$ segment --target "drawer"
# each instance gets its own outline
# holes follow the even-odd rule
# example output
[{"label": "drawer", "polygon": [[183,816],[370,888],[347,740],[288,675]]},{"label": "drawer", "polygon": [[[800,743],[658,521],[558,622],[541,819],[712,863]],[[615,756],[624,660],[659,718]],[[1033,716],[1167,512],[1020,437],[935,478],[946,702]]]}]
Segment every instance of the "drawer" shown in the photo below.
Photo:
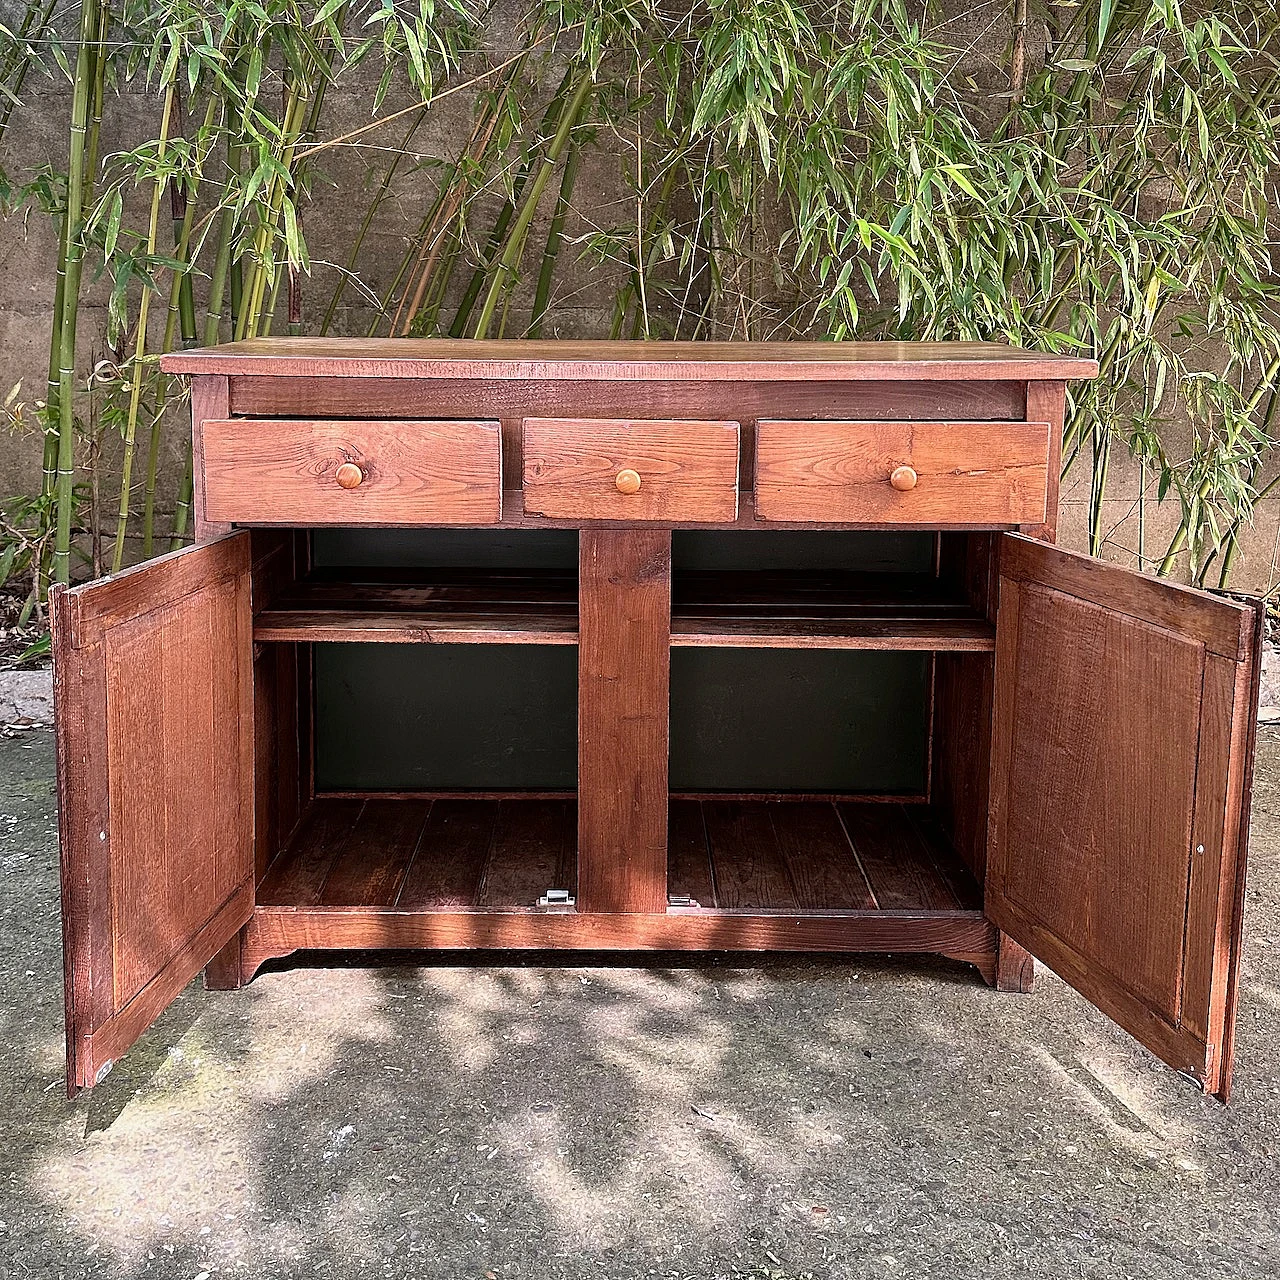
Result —
[{"label": "drawer", "polygon": [[684,522],[726,522],[737,518],[739,428],[737,422],[694,420],[671,421],[526,418],[523,425],[523,480],[525,513],[565,519]]},{"label": "drawer", "polygon": [[764,520],[932,525],[1008,525],[1041,523],[1046,517],[1051,429],[1048,423],[1006,422],[874,422],[774,420],[758,423],[754,492],[757,517]]},{"label": "drawer", "polygon": [[501,434],[498,422],[466,421],[396,421],[232,419],[205,421],[200,432],[205,519],[221,523],[324,525],[493,524],[501,516]]}]

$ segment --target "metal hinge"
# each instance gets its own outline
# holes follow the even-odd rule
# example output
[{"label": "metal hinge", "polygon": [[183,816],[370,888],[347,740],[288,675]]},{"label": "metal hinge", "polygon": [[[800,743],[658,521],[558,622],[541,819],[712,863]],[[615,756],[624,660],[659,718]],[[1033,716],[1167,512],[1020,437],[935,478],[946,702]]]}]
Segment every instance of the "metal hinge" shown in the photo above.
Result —
[{"label": "metal hinge", "polygon": [[576,900],[567,889],[549,888],[542,897],[537,900],[537,906],[550,911],[568,911],[576,908]]},{"label": "metal hinge", "polygon": [[690,895],[669,895],[668,902],[669,907],[686,908],[700,908],[701,904]]}]

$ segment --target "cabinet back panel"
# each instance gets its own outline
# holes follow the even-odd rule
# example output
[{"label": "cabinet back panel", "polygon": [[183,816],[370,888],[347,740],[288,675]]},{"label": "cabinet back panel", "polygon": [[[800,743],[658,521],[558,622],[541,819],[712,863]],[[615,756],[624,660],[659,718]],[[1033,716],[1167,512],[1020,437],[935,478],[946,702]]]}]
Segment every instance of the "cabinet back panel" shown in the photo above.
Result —
[{"label": "cabinet back panel", "polygon": [[926,790],[928,655],[916,652],[691,648],[672,651],[671,686],[671,788],[676,791],[705,792],[777,791],[920,795]]},{"label": "cabinet back panel", "polygon": [[314,530],[312,534],[312,561],[317,568],[369,568],[552,569],[577,570],[578,538],[575,530],[523,530],[347,528]]},{"label": "cabinet back panel", "polygon": [[315,645],[316,786],[318,790],[572,790],[576,784],[576,708],[577,652],[575,647],[343,643]]},{"label": "cabinet back panel", "polygon": [[935,536],[930,532],[716,530],[678,531],[673,532],[673,571],[806,570],[850,570],[860,572],[933,573]]},{"label": "cabinet back panel", "polygon": [[[444,645],[324,644],[316,645],[316,783],[318,790],[572,790],[576,785],[576,650],[570,648]],[[928,657],[920,653],[880,652],[681,649],[672,653],[671,785],[673,790],[922,794],[926,785]]]}]

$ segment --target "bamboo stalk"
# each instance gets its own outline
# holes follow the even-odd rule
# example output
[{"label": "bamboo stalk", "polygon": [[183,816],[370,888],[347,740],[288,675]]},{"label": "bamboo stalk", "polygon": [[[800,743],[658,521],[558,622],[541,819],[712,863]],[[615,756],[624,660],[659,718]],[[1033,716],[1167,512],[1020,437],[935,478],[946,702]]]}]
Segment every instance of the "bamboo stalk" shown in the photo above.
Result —
[{"label": "bamboo stalk", "polygon": [[[131,482],[144,371],[143,364],[147,347],[147,331],[152,291],[144,281],[139,307],[134,355],[130,368],[130,397],[126,421],[118,513],[110,572],[118,572],[122,566],[124,547],[130,513]],[[157,248],[160,202],[168,180],[158,177],[153,185],[146,245],[147,259],[154,258]],[[175,99],[176,83],[171,81],[166,89],[162,111],[157,162],[164,164]]]},{"label": "bamboo stalk", "polygon": [[74,398],[76,324],[83,253],[83,202],[85,178],[85,148],[90,100],[89,83],[97,50],[92,43],[101,21],[100,0],[81,0],[81,17],[70,120],[66,248],[62,313],[59,326],[58,436],[56,493],[56,528],[53,567],[54,580],[64,584],[70,581],[70,550],[74,500]]},{"label": "bamboo stalk", "polygon": [[528,334],[529,338],[540,338],[543,321],[547,313],[552,279],[563,240],[563,234],[580,163],[581,149],[571,145],[565,160],[558,197],[550,224],[537,283]]},{"label": "bamboo stalk", "polygon": [[503,290],[515,277],[537,206],[592,90],[592,82],[589,74],[584,71],[572,98],[560,117],[555,135],[549,145],[508,237],[473,333],[476,338],[483,338],[487,333]]}]

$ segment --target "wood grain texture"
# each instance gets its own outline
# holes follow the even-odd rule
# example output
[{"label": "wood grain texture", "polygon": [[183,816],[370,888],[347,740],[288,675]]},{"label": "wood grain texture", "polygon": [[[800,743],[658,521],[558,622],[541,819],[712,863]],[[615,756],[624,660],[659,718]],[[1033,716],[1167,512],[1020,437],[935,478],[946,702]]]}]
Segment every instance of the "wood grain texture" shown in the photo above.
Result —
[{"label": "wood grain texture", "polygon": [[[1227,781],[1229,757],[1241,758],[1248,732],[1247,689],[1252,689],[1252,610],[1143,578],[1023,539],[1016,542],[1018,577],[1001,579],[986,900],[991,920],[1078,989],[1160,1057],[1215,1089],[1220,1083],[1237,881],[1236,857],[1243,791]],[[1237,661],[1215,656],[1208,641],[1245,652]]]},{"label": "wood grain texture", "polygon": [[937,814],[957,851],[973,875],[981,881],[985,873],[990,775],[984,764],[990,760],[991,724],[995,662],[991,655],[974,655],[940,652],[934,665],[931,797]]},{"label": "wood grain texture", "polygon": [[1238,662],[1248,655],[1253,624],[1252,608],[1210,593],[1116,567],[1087,556],[1050,547],[1037,540],[1012,533],[1000,537],[999,570],[1002,591],[1006,582],[1040,581],[1049,576],[1058,590],[1095,602],[1100,608],[1152,623],[1204,645],[1209,652]]},{"label": "wood grain texture", "polygon": [[1255,762],[1265,618],[1262,602],[1256,602],[1249,678],[1237,680],[1231,735],[1232,746],[1228,779],[1224,849],[1234,849],[1234,878],[1231,922],[1223,937],[1226,945],[1219,950],[1215,962],[1212,1015],[1221,1018],[1221,1048],[1217,1056],[1216,1096],[1225,1104],[1230,1101],[1234,1068],[1238,997],[1241,972],[1243,923]]},{"label": "wood grain texture", "polygon": [[534,908],[540,898],[551,889],[564,889],[573,897],[578,891],[578,873],[575,856],[575,805],[571,800],[501,800],[492,842],[477,893],[476,906],[481,909]]},{"label": "wood grain texture", "polygon": [[127,573],[55,596],[55,642],[68,981],[69,1087],[87,1087],[248,920],[253,908],[253,740],[249,535],[240,534],[173,554]]},{"label": "wood grain texture", "polygon": [[333,642],[577,644],[577,575],[560,571],[442,570],[399,574],[345,569],[312,575],[278,592],[255,616],[255,640],[263,641]]},{"label": "wood grain texture", "polygon": [[943,651],[993,652],[995,648],[995,628],[984,620],[959,618],[922,618],[836,619],[758,617],[745,608],[741,617],[725,616],[711,618],[672,617],[672,647],[701,647]]},{"label": "wood grain texture", "polygon": [[1026,387],[1026,419],[1031,422],[1047,422],[1049,426],[1049,454],[1047,472],[1046,509],[1043,523],[1036,527],[1024,528],[1023,533],[1051,543],[1056,541],[1062,458],[1062,446],[1066,407],[1066,384],[1062,381],[1030,381]]},{"label": "wood grain texture", "polygon": [[[501,437],[498,422],[376,421],[232,419],[204,421],[202,431],[205,514],[211,520],[247,524],[307,525],[450,524],[481,525],[496,523],[501,517]],[[337,470],[346,463],[357,463],[364,478],[356,488],[344,488],[337,479]]]},{"label": "wood grain texture", "polygon": [[668,894],[675,898],[688,899],[699,906],[714,907],[717,901],[709,846],[702,805],[694,800],[673,799],[669,807]]},{"label": "wood grain texture", "polygon": [[675,908],[664,914],[599,914],[527,912],[408,911],[353,908],[295,908],[260,906],[245,933],[244,966],[247,979],[267,960],[304,949],[536,949],[765,952],[776,951],[927,953],[962,955],[972,963],[995,954],[995,930],[979,912],[929,913],[881,911],[813,913],[723,912]]},{"label": "wood grain texture", "polygon": [[667,803],[670,678],[671,539],[668,531],[583,530],[580,540],[578,887],[581,911],[661,912],[667,907]]},{"label": "wood grain texture", "polygon": [[843,803],[838,806],[839,814],[878,907],[882,909],[953,910],[961,907],[952,884],[938,866],[926,841],[898,806]]},{"label": "wood grain texture", "polygon": [[[684,521],[713,522],[733,520],[737,513],[739,427],[736,422],[526,418],[524,425],[523,446],[524,513],[594,521]],[[635,492],[620,492],[616,482],[620,473],[630,471],[639,475],[640,485]]]},{"label": "wood grain texture", "polygon": [[331,377],[305,378],[242,376],[231,378],[231,413],[236,416],[279,417],[498,419],[502,421],[505,488],[519,487],[522,424],[525,417],[570,417],[663,420],[736,420],[742,425],[741,452],[746,475],[754,455],[755,424],[757,419],[916,420],[1023,420],[1026,416],[1026,383],[1013,376],[1007,380],[975,382],[884,380],[769,382],[756,381],[514,380]]},{"label": "wood grain texture", "polygon": [[418,840],[411,864],[393,904],[405,909],[447,909],[473,906],[477,901],[494,840],[499,811],[499,803],[476,800],[439,799],[432,802],[431,812]]},{"label": "wood grain texture", "polygon": [[416,851],[432,806],[431,801],[410,800],[371,800],[366,802],[341,850],[330,866],[319,899],[324,905],[388,905],[395,901]]},{"label": "wood grain texture", "polygon": [[191,400],[193,482],[192,507],[195,541],[203,543],[230,532],[231,524],[212,520],[207,513],[203,435],[203,428],[206,421],[230,417],[230,380],[225,375],[197,375],[192,379]]},{"label": "wood grain texture", "polygon": [[[1040,523],[1045,519],[1050,428],[1045,423],[935,422],[816,422],[763,420],[758,424],[754,488],[756,516],[764,520],[869,521],[924,525],[1007,524]],[[905,493],[893,487],[889,476],[905,465],[917,474],[917,483]]]},{"label": "wood grain texture", "polygon": [[1096,376],[1097,362],[981,342],[635,342],[276,337],[262,338],[164,355],[160,367],[170,373],[269,374],[290,377],[413,377],[594,380],[602,378],[710,380],[744,378],[791,380],[908,377],[926,379],[1067,378]]},{"label": "wood grain texture", "polygon": [[733,801],[703,802],[704,820],[715,874],[716,906],[728,910],[777,909],[796,910],[797,894],[776,837],[768,808],[758,803]]},{"label": "wood grain texture", "polygon": [[997,990],[1027,994],[1034,989],[1035,963],[1031,954],[1005,933],[997,933],[997,962],[990,982]]}]

